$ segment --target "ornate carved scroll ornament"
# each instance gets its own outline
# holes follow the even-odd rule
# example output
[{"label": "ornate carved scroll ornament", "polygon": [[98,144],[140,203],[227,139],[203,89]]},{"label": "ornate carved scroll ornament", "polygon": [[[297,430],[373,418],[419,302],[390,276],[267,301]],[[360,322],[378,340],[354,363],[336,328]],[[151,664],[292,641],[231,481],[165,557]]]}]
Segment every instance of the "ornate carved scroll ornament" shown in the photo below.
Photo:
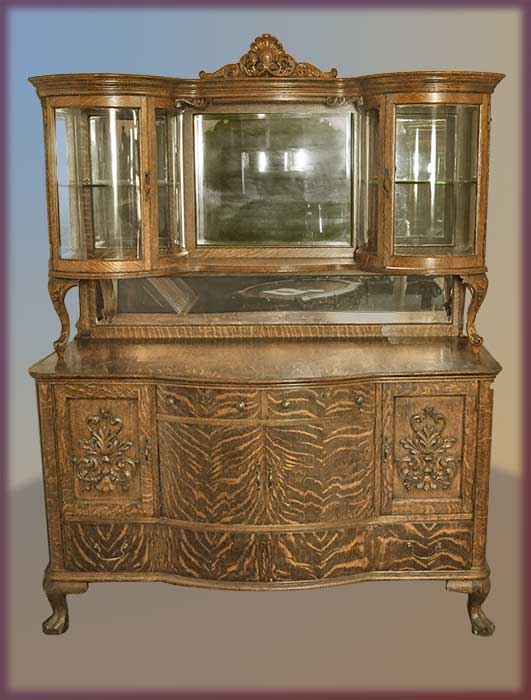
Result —
[{"label": "ornate carved scroll ornament", "polygon": [[123,428],[123,422],[121,418],[115,416],[107,409],[101,408],[98,414],[87,418],[86,422],[90,435],[89,439],[79,439],[79,446],[85,452],[86,456],[80,459],[74,458],[75,470],[76,477],[81,481],[84,489],[89,491],[95,489],[103,493],[109,493],[119,488],[125,492],[129,489],[130,484],[137,468],[138,460],[125,456],[132,446],[132,442],[128,440],[121,440],[119,436]]},{"label": "ornate carved scroll ornament", "polygon": [[458,465],[456,458],[448,453],[455,443],[457,438],[443,436],[446,426],[446,418],[433,407],[427,407],[411,417],[409,422],[412,430],[412,436],[400,439],[401,445],[409,454],[397,462],[397,466],[400,478],[406,490],[413,488],[426,491],[435,490],[439,488],[446,489],[451,485],[457,471]]},{"label": "ornate carved scroll ornament", "polygon": [[260,78],[333,78],[337,76],[337,70],[334,68],[327,72],[322,70],[307,62],[298,62],[290,54],[286,53],[282,44],[277,38],[269,34],[262,34],[253,41],[248,52],[241,57],[238,63],[228,64],[211,73],[200,71],[199,75],[200,79],[219,79]]}]

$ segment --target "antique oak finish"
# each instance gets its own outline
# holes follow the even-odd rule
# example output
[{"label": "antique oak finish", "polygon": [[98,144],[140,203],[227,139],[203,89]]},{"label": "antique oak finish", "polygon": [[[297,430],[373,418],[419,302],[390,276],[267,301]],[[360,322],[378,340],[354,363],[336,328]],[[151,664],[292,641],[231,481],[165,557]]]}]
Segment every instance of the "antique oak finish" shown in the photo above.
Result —
[{"label": "antique oak finish", "polygon": [[[441,579],[451,591],[467,593],[472,632],[486,637],[495,630],[481,608],[490,588],[486,542],[493,380],[501,368],[483,347],[474,322],[487,290],[485,254],[490,96],[502,75],[494,73],[442,72],[397,73],[347,78],[294,59],[274,37],[264,33],[239,60],[212,72],[201,71],[197,80],[109,74],[54,75],[32,78],[43,105],[50,242],[49,293],[62,327],[54,353],[30,368],[37,385],[50,557],[43,586],[54,613],[42,625],[46,634],[61,634],[68,628],[67,594],[85,592],[92,581],[156,581],[205,587],[262,590],[313,587],[379,579]],[[198,114],[227,123],[254,118],[287,119],[313,115],[318,123],[345,117],[350,127],[351,209],[349,243],[262,243],[206,245],[200,241],[198,208],[204,204],[199,188]],[[260,306],[187,314],[200,297],[201,275],[219,288],[246,276],[281,280],[280,291],[265,294],[266,312]],[[151,279],[155,292],[170,300],[175,312],[124,311],[120,280]],[[399,148],[413,148],[408,129],[415,134],[414,179],[394,177]],[[77,285],[81,301],[76,339],[72,342],[64,294]],[[167,215],[178,234],[162,234],[164,186],[177,192]],[[102,154],[108,136],[115,165],[118,151],[126,166],[110,175]],[[160,142],[161,113],[176,137],[176,151]],[[428,215],[421,196],[426,187],[445,204]],[[290,148],[284,154],[284,172],[305,170]],[[352,296],[319,292],[337,277]],[[423,150],[431,138],[432,154],[427,176],[421,177]],[[406,254],[399,252],[398,232],[402,224],[410,237]],[[295,308],[273,295],[295,295],[306,285]],[[354,299],[370,313],[360,320],[348,305]],[[404,224],[399,207],[415,200]],[[409,109],[398,136],[398,116],[403,105]],[[422,228],[419,217],[430,215],[432,223]],[[431,240],[423,251],[415,235]]]}]

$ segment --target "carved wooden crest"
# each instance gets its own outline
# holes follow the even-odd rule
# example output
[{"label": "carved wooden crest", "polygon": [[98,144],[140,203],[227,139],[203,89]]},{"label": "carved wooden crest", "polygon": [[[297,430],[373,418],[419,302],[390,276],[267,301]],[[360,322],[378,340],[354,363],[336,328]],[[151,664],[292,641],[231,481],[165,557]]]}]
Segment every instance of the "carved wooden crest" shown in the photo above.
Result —
[{"label": "carved wooden crest", "polygon": [[212,73],[201,71],[198,76],[202,79],[228,79],[251,78],[333,78],[337,76],[337,69],[333,68],[327,72],[322,70],[307,62],[298,62],[293,57],[285,51],[283,46],[277,38],[269,34],[262,34],[253,41],[248,52],[241,57],[238,63],[228,64]]}]

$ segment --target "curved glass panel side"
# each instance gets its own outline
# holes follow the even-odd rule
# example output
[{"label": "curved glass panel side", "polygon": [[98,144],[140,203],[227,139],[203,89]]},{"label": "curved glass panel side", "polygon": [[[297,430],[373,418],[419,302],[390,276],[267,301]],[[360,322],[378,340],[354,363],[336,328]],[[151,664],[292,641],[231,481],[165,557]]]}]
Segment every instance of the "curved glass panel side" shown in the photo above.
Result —
[{"label": "curved glass panel side", "polygon": [[55,130],[59,218],[60,258],[67,260],[128,260],[141,258],[141,209],[139,135],[139,110],[131,108],[56,108],[55,113]]},{"label": "curved glass panel side", "polygon": [[161,109],[155,109],[155,122],[157,153],[156,171],[157,175],[157,199],[159,252],[163,255],[169,255],[182,249],[182,209],[182,113]]},{"label": "curved glass panel side", "polygon": [[423,256],[472,255],[475,251],[476,208],[478,161],[479,106],[463,104],[459,105],[400,105],[396,106],[395,136],[394,221],[394,254]]}]

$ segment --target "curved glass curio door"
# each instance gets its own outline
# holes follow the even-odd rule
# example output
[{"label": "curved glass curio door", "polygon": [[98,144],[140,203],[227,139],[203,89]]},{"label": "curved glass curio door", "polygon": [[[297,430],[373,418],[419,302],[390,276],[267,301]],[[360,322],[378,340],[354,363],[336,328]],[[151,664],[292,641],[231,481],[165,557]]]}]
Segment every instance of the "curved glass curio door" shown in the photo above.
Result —
[{"label": "curved glass curio door", "polygon": [[139,134],[139,108],[56,108],[55,121],[60,250],[60,258],[67,260],[133,260],[141,257],[141,204]]},{"label": "curved glass curio door", "polygon": [[182,114],[174,111],[163,109],[155,109],[155,116],[157,159],[157,205],[158,227],[159,251],[161,255],[169,255],[182,250],[182,152]]},{"label": "curved glass curio door", "polygon": [[452,255],[461,256],[474,255],[475,249],[478,156],[479,107],[475,105],[397,105],[395,125],[395,167],[394,188],[393,249],[394,255],[411,255],[431,257]]}]

